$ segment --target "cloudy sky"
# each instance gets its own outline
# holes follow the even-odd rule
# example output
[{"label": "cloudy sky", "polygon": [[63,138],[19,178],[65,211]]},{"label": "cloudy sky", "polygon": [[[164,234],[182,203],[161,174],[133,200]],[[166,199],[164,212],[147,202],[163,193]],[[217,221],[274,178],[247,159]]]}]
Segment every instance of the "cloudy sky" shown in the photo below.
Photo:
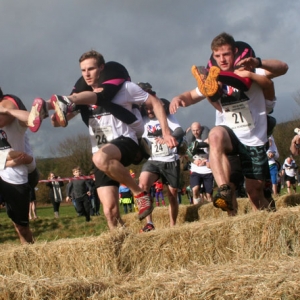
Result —
[{"label": "cloudy sky", "polygon": [[[113,60],[122,63],[127,67],[134,82],[142,81],[151,83],[158,96],[171,100],[175,96],[196,86],[195,81],[190,72],[191,65],[204,65],[210,56],[210,41],[223,30],[233,35],[235,39],[245,41],[252,45],[257,55],[262,58],[274,58],[287,62],[290,68],[287,74],[274,80],[278,100],[274,115],[279,123],[298,117],[300,110],[294,99],[300,90],[297,72],[300,70],[299,50],[300,32],[298,23],[300,7],[300,1],[265,0],[257,1],[233,0],[222,1],[214,0],[91,0],[53,0],[49,1],[27,0],[1,0],[0,38],[1,42],[0,85],[5,93],[19,95],[29,110],[34,97],[49,99],[52,94],[69,94],[75,82],[80,75],[78,60],[82,53],[93,48],[102,53],[107,61]],[[79,116],[68,124],[68,128],[52,128],[49,119],[45,120],[39,132],[29,134],[36,157],[54,156],[51,152],[64,137],[70,137],[88,131]],[[185,130],[194,120],[210,127],[214,126],[214,110],[204,101],[197,105],[179,110],[176,116]]]}]

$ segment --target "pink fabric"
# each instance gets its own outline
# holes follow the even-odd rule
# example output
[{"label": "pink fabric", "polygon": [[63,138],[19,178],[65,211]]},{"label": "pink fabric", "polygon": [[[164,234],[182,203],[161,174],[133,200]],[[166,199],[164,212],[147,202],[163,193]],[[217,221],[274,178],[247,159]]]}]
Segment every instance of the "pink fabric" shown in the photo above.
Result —
[{"label": "pink fabric", "polygon": [[110,84],[118,86],[119,85],[125,82],[125,79],[113,79],[106,81],[101,84]]}]

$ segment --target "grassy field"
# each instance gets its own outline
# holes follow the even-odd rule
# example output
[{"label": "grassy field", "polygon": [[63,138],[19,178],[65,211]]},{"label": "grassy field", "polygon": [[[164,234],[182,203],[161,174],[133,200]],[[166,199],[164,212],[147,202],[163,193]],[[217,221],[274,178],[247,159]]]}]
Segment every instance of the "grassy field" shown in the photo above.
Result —
[{"label": "grassy field", "polygon": [[[85,217],[78,217],[72,204],[62,203],[60,210],[60,216],[57,220],[54,216],[52,205],[45,205],[41,206],[37,203],[37,211],[38,219],[32,220],[30,222],[30,226],[36,242],[47,241],[51,241],[64,238],[73,238],[89,236],[97,236],[108,229],[107,226],[106,220],[103,214],[102,205],[100,209],[100,216],[92,216],[92,220],[88,224],[85,220]],[[0,208],[0,226],[1,230],[0,243],[19,243],[19,242],[11,221],[6,214],[5,208]],[[182,201],[183,205],[187,205],[188,201],[186,196],[182,196]],[[120,208],[122,214],[124,214],[122,205]],[[165,203],[168,204],[167,198]]]},{"label": "grassy field", "polygon": [[[30,222],[30,226],[34,235],[34,237],[37,242],[42,241],[51,241],[63,238],[72,238],[98,235],[107,229],[106,221],[102,211],[100,216],[93,216],[92,221],[88,223],[85,221],[85,217],[78,217],[72,205],[65,204],[60,206],[60,216],[58,219],[54,218],[53,209],[51,205],[47,206],[38,206],[37,211],[38,219],[32,220]],[[4,208],[1,208],[0,215],[0,226],[1,230],[0,243],[19,243],[17,236],[15,232],[11,221],[7,215]]]},{"label": "grassy field", "polygon": [[[66,203],[62,203],[60,210],[60,218],[56,219],[55,220],[52,205],[45,205],[41,206],[38,202],[37,207],[37,211],[38,219],[29,221],[36,242],[43,241],[52,241],[64,238],[73,238],[91,236],[98,236],[103,232],[108,230],[105,217],[104,217],[101,205],[100,209],[100,216],[93,216],[91,222],[87,223],[84,217],[77,217],[77,215],[72,204]],[[0,243],[19,243],[18,239],[10,219],[8,218],[4,208],[0,208],[0,226],[1,230]],[[182,198],[182,205],[190,205],[186,195],[185,194]],[[281,191],[281,195],[286,195],[286,187]],[[120,208],[122,214],[124,214],[122,205]],[[168,199],[166,198],[166,203],[168,206]]]}]

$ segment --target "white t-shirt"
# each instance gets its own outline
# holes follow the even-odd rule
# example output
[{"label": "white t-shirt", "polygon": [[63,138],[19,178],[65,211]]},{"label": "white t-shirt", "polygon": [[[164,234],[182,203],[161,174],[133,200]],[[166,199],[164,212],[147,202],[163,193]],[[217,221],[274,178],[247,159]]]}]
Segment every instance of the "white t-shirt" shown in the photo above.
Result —
[{"label": "white t-shirt", "polygon": [[287,163],[287,159],[286,159],[283,164],[282,168],[285,172],[285,174],[291,177],[293,177],[297,175],[297,168],[296,168],[297,166],[294,160],[292,160],[291,164],[289,164]]},{"label": "white t-shirt", "polygon": [[203,166],[197,166],[196,164],[192,163],[191,162],[191,166],[190,171],[195,173],[202,174],[208,174],[212,173],[212,170],[205,165]]},{"label": "white t-shirt", "polygon": [[[135,114],[138,120],[130,125],[123,122],[109,113],[95,115],[89,119],[89,130],[92,147],[92,152],[94,153],[105,144],[122,135],[125,137],[129,137],[137,143],[138,143],[137,136],[141,136],[144,129],[144,127],[141,115],[137,109],[133,109],[132,106],[133,104],[142,105],[148,98],[149,94],[142,90],[139,86],[132,82],[126,81],[111,102],[122,106]],[[95,106],[90,106],[90,109],[94,109]]]},{"label": "white t-shirt", "polygon": [[[264,145],[267,141],[267,124],[265,100],[262,90],[257,83],[253,82],[249,90],[243,93],[247,96],[243,99],[232,104],[222,106],[222,112],[216,111],[216,121],[215,125],[225,125],[231,128],[242,143],[248,146],[259,146]],[[227,91],[231,90],[235,90],[227,86]],[[199,95],[201,94],[198,88],[196,90]]]},{"label": "white t-shirt", "polygon": [[[25,147],[25,133],[27,128],[20,125],[20,123],[16,118],[12,123],[2,128],[1,129],[0,137],[4,143],[6,141],[11,146],[10,148],[16,150],[14,151],[19,151],[26,152]],[[0,170],[0,177],[5,181],[9,183],[16,184],[23,184],[28,182],[28,169],[26,165],[21,165],[13,167],[6,167],[4,170]]]},{"label": "white t-shirt", "polygon": [[[147,160],[157,161],[170,162],[178,159],[179,157],[177,153],[177,148],[175,147],[171,149],[165,144],[155,144],[155,137],[162,137],[162,133],[160,123],[156,118],[150,119],[146,116],[143,117],[144,127],[144,132],[143,137],[146,138],[151,146],[152,152],[152,156]],[[176,129],[180,127],[179,123],[174,115],[169,114],[167,117],[168,126],[172,132]]]},{"label": "white t-shirt", "polygon": [[250,100],[242,100],[233,104],[229,105],[223,105],[223,112],[216,111],[217,118],[216,119],[216,125],[225,125],[231,128],[240,141],[245,145],[250,146],[259,146],[264,145],[267,141],[267,124],[265,100],[262,90],[257,83],[253,82],[250,88],[245,94]]},{"label": "white t-shirt", "polygon": [[267,149],[267,153],[271,152],[274,153],[274,157],[270,158],[268,158],[268,162],[270,166],[271,165],[277,162],[275,160],[279,158],[279,153],[274,139],[272,135],[269,138],[269,142],[271,145],[270,144],[268,151]]}]

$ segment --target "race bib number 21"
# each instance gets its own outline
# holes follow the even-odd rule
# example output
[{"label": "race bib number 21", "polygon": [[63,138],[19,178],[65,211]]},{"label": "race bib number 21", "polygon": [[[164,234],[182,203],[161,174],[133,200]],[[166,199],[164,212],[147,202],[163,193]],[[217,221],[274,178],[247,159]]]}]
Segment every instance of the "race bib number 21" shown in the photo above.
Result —
[{"label": "race bib number 21", "polygon": [[253,119],[251,113],[249,109],[248,103],[244,101],[245,102],[240,102],[233,104],[224,106],[226,121],[226,125],[232,129],[233,130],[250,130],[254,128],[254,124]]}]

